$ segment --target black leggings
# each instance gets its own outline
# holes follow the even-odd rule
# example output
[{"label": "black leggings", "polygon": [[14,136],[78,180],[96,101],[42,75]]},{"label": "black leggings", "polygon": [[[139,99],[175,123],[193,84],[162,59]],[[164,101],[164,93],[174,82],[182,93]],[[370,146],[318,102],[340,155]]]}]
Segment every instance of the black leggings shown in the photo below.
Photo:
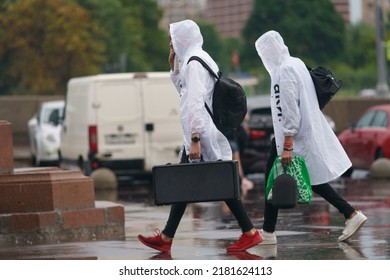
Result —
[{"label": "black leggings", "polygon": [[[332,205],[341,213],[344,215],[345,219],[348,219],[355,210],[350,204],[346,201],[327,183],[323,184],[317,185],[312,186],[313,192],[321,196]],[[278,208],[273,207],[266,199],[265,204],[264,215],[263,230],[274,233],[278,215]],[[271,148],[267,162],[266,166],[265,175],[265,182],[267,182],[270,171],[272,167],[274,161],[277,156],[277,152],[276,148],[275,139],[272,140]]]},{"label": "black leggings", "polygon": [[[244,232],[249,231],[254,227],[240,199],[230,199],[228,200],[224,200],[235,217],[243,233]],[[177,229],[186,209],[187,203],[177,203],[172,205],[167,223],[163,231],[162,232],[167,236],[173,238],[175,235]],[[185,156],[184,152],[181,160],[181,164],[187,162],[186,154]]]},{"label": "black leggings", "polygon": [[[249,231],[254,227],[241,201],[242,200],[233,199],[229,200],[224,200],[235,217],[243,233],[244,232]],[[178,203],[171,206],[170,214],[166,226],[162,232],[167,236],[172,238],[174,237],[179,224],[184,213],[187,205],[187,203]]]}]

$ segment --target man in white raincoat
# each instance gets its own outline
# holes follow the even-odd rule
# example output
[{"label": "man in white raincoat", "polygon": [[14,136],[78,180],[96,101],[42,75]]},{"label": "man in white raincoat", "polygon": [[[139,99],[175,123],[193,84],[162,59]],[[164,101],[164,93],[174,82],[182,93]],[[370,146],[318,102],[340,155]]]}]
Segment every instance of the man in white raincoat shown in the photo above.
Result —
[{"label": "man in white raincoat", "polygon": [[[232,152],[228,141],[224,135],[217,129],[205,107],[205,101],[212,109],[212,96],[215,80],[205,68],[197,61],[188,62],[190,57],[196,55],[203,59],[212,69],[217,74],[218,66],[210,56],[202,49],[203,39],[198,25],[190,19],[170,24],[170,47],[169,62],[171,70],[171,77],[180,95],[180,115],[183,131],[184,148],[182,152],[181,162],[188,162],[187,154],[190,160],[198,159],[202,156],[204,161],[232,160]],[[232,199],[225,201],[236,218],[243,233],[237,242],[226,249],[230,252],[246,250],[256,245],[262,241],[258,231],[254,227],[243,206],[241,200]],[[177,203],[172,206],[166,226],[162,232],[157,231],[154,237],[137,236],[144,245],[163,252],[169,252],[178,226],[186,208],[187,203]]]},{"label": "man in white raincoat", "polygon": [[[363,224],[367,219],[361,212],[356,210],[334,191],[328,183],[342,175],[351,165],[350,161],[337,138],[320,110],[312,79],[303,61],[298,58],[290,56],[288,48],[279,33],[275,31],[269,31],[259,37],[255,44],[256,50],[271,78],[271,108],[275,137],[266,168],[266,180],[275,158],[280,155],[283,164],[291,164],[293,153],[304,158],[308,169],[313,191],[321,196],[339,210],[344,216],[346,220],[346,227],[337,241],[344,241],[351,237]],[[262,244],[276,244],[275,227],[279,210],[266,201],[265,206],[263,229],[261,231],[261,235],[264,240]]]}]

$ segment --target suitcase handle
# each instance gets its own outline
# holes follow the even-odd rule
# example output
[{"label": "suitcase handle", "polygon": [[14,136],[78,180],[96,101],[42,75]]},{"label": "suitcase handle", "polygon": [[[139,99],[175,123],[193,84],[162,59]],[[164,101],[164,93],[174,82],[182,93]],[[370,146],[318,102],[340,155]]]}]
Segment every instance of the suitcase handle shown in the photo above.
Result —
[{"label": "suitcase handle", "polygon": [[200,159],[196,159],[192,160],[189,159],[189,155],[187,155],[187,162],[190,163],[204,162],[203,156],[202,153]]}]

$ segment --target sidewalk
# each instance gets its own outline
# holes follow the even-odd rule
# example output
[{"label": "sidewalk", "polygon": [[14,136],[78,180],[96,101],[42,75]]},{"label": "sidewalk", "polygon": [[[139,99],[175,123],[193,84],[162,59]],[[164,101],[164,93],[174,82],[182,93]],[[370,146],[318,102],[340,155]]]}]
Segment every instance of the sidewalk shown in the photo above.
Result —
[{"label": "sidewalk", "polygon": [[[137,234],[152,235],[155,228],[163,228],[169,213],[169,206],[154,206],[151,196],[141,190],[137,194],[120,196],[121,201],[117,201],[117,193],[103,197],[98,194],[95,196],[100,200],[110,200],[123,204],[125,208],[125,236],[124,240],[80,242],[23,246],[0,247],[0,259],[71,259],[140,260],[166,258],[185,260],[202,260],[249,259],[253,258],[287,260],[340,260],[351,259],[390,260],[390,181],[372,181],[359,178],[352,180],[339,180],[332,183],[336,190],[354,206],[364,212],[369,219],[357,235],[348,243],[338,243],[337,238],[342,232],[345,222],[341,214],[321,198],[314,196],[310,206],[299,206],[291,210],[280,210],[277,228],[278,246],[257,246],[249,250],[249,254],[230,255],[226,254],[226,247],[235,242],[241,233],[233,217],[229,223],[222,222],[221,202],[189,204],[173,243],[171,255],[163,255],[141,244],[137,239]],[[264,195],[259,186],[264,178],[259,174],[254,180],[258,186],[248,193],[248,198],[244,202],[255,226],[260,230],[263,220],[263,205]],[[29,149],[26,145],[14,146],[15,168],[28,166]]]},{"label": "sidewalk", "polygon": [[[169,213],[169,206],[156,207],[151,200],[125,201],[118,201],[125,206],[126,225],[126,235],[125,240],[80,242],[31,246],[0,248],[0,259],[83,259],[128,260],[163,259],[194,260],[274,259],[283,260],[340,260],[353,259],[386,260],[390,259],[390,189],[385,183],[380,186],[363,181],[344,184],[341,180],[335,186],[351,203],[363,211],[368,218],[367,222],[361,230],[349,243],[338,243],[337,238],[341,233],[344,227],[343,217],[331,206],[318,197],[314,197],[311,206],[299,206],[292,210],[281,210],[277,229],[278,245],[257,246],[250,249],[245,253],[230,255],[226,253],[226,247],[235,242],[241,233],[234,219],[230,223],[221,222],[220,202],[190,204],[183,218],[174,241],[171,254],[160,254],[156,251],[146,247],[137,240],[137,235],[141,233],[145,235],[153,234],[154,228],[163,228]],[[246,200],[245,204],[256,227],[261,228],[263,214],[262,195],[260,191],[250,192],[250,199]]]}]

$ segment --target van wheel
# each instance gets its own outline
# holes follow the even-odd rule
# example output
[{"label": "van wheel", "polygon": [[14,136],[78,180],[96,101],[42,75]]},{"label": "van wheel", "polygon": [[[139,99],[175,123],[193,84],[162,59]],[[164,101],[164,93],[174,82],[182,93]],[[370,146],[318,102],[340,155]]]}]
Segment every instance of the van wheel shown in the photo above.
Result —
[{"label": "van wheel", "polygon": [[36,142],[35,145],[35,152],[36,152],[34,156],[35,156],[35,161],[34,159],[35,165],[35,167],[41,167],[41,164],[39,156],[39,152],[38,147]]},{"label": "van wheel", "polygon": [[78,162],[77,164],[80,170],[84,175],[89,176],[91,175],[92,170],[90,164],[90,162],[84,162],[83,158],[81,157],[79,157]]},{"label": "van wheel", "polygon": [[57,151],[58,156],[57,167],[59,167],[60,168],[62,164],[62,159],[60,150]]},{"label": "van wheel", "polygon": [[36,158],[34,154],[31,154],[31,158],[30,159],[32,167],[33,166],[37,165],[36,164]]},{"label": "van wheel", "polygon": [[79,157],[78,161],[77,161],[78,163],[77,164],[81,171],[84,175],[86,174],[86,170],[83,159],[82,157]]}]

